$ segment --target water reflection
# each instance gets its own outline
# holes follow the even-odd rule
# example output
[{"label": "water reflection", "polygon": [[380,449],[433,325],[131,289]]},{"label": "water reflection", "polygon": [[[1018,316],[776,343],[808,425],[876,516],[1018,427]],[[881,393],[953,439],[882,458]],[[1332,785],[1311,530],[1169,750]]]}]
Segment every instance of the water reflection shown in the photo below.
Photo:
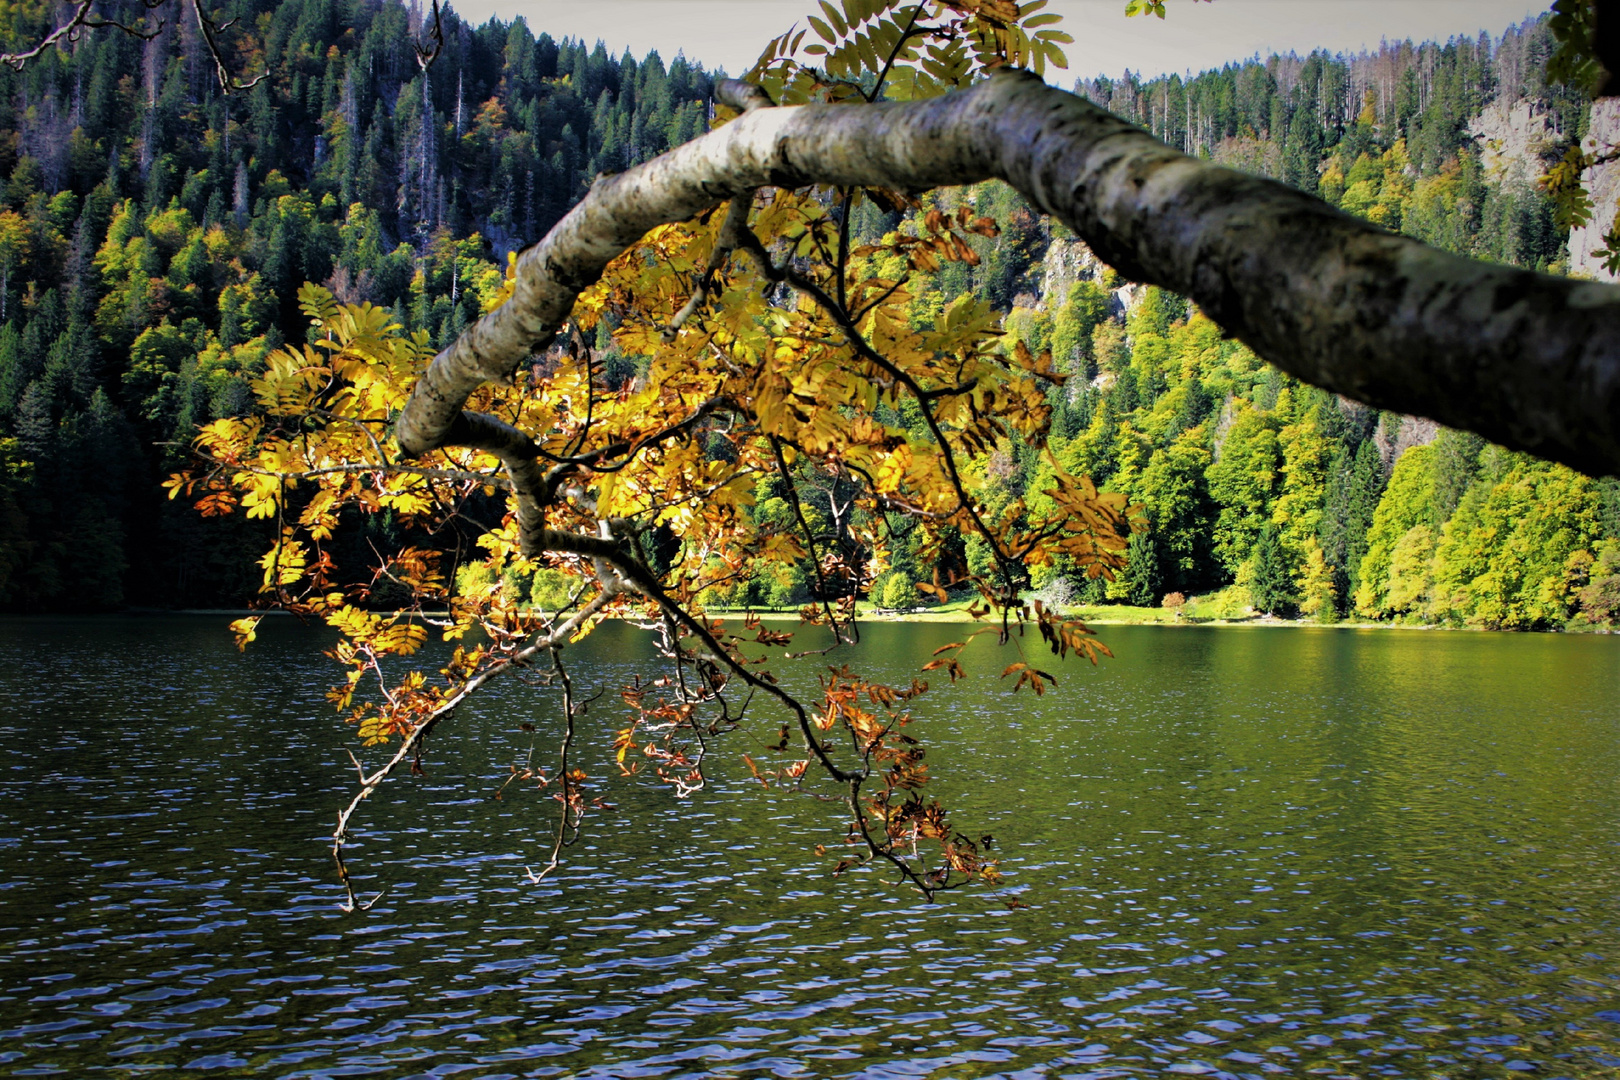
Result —
[{"label": "water reflection", "polygon": [[[550,807],[537,792],[490,799],[509,765],[557,726],[550,699],[510,688],[470,709],[430,750],[428,776],[386,788],[360,831],[353,863],[380,901],[366,917],[344,916],[322,842],[345,790],[348,735],[319,696],[331,674],[310,631],[278,621],[240,658],[215,618],[0,622],[7,756],[0,821],[0,1072],[127,1075],[166,1065],[183,1076],[1159,1076],[1613,1076],[1620,1067],[1620,748],[1620,643],[1610,639],[1249,628],[1109,630],[1117,662],[1063,667],[1059,695],[1008,698],[987,644],[970,647],[970,681],[923,704],[920,726],[943,792],[963,824],[996,835],[1009,886],[925,905],[861,872],[833,882],[811,848],[839,838],[836,806],[754,784],[729,746],[713,790],[683,804],[642,779],[616,782],[556,881],[525,883],[550,834]],[[873,626],[863,647],[866,669],[903,682],[956,628]],[[610,686],[630,672],[646,643],[611,626],[575,668]],[[588,753],[608,759],[611,711]]]}]

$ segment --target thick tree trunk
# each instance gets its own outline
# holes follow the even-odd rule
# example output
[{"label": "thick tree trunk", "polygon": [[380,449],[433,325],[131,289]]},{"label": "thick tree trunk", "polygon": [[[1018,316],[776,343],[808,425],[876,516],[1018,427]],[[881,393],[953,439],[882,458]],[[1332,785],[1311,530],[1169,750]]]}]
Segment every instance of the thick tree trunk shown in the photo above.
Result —
[{"label": "thick tree trunk", "polygon": [[504,379],[559,331],[579,293],[597,279],[608,262],[659,224],[686,220],[732,196],[763,186],[866,185],[915,190],[1001,178],[1067,225],[1122,274],[1188,295],[1226,330],[1272,363],[1307,382],[1378,407],[1421,415],[1598,475],[1620,473],[1620,287],[1572,280],[1458,258],[1381,230],[1281,184],[1214,166],[1174,151],[1123,120],[1023,73],[1005,73],[962,92],[919,103],[753,109],[726,126],[632,170],[603,180],[544,240],[521,256],[515,296],[436,358],[400,418],[396,432],[407,455],[422,454],[469,430],[457,420],[468,394],[483,381]]}]

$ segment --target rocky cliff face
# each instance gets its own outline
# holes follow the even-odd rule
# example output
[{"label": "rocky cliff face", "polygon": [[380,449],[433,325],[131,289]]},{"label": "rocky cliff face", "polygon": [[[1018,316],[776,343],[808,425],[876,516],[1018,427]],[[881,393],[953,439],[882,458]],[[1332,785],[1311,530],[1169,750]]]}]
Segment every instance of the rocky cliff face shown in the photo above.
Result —
[{"label": "rocky cliff face", "polygon": [[[1468,130],[1478,142],[1487,176],[1499,183],[1532,185],[1540,178],[1546,160],[1560,155],[1563,138],[1544,113],[1538,112],[1527,99],[1507,105],[1493,104],[1471,123]],[[1606,247],[1604,236],[1615,219],[1620,193],[1620,162],[1609,162],[1586,171],[1584,178],[1595,209],[1590,223],[1571,231],[1568,244],[1570,273],[1613,282],[1618,278],[1604,269],[1596,252]],[[1606,99],[1593,104],[1589,128],[1581,145],[1589,152],[1600,153],[1620,147],[1620,100]]]},{"label": "rocky cliff face", "polygon": [[1528,99],[1521,99],[1508,103],[1494,102],[1468,124],[1468,133],[1479,145],[1481,162],[1488,178],[1496,183],[1515,184],[1533,184],[1542,173],[1541,162],[1544,157],[1557,151],[1561,138],[1544,111],[1538,111]]},{"label": "rocky cliff face", "polygon": [[[1595,252],[1607,246],[1603,236],[1614,221],[1620,196],[1620,162],[1610,162],[1588,170],[1583,176],[1594,207],[1592,221],[1571,232],[1569,243],[1571,273],[1589,276],[1604,281],[1615,281],[1617,277],[1603,268]],[[1601,152],[1620,147],[1620,100],[1604,99],[1594,103],[1589,128],[1582,147],[1589,152]]]},{"label": "rocky cliff face", "polygon": [[1104,265],[1084,242],[1077,239],[1053,237],[1047,247],[1038,279],[1040,292],[1037,310],[1054,311],[1060,307],[1072,286],[1082,280],[1097,280],[1103,273]]},{"label": "rocky cliff face", "polygon": [[1441,429],[1435,421],[1424,418],[1400,414],[1398,421],[1381,424],[1374,435],[1375,444],[1381,454],[1386,474],[1392,470],[1395,464],[1406,451],[1414,446],[1427,445],[1435,441]]},{"label": "rocky cliff face", "polygon": [[[1034,305],[1038,311],[1053,312],[1062,306],[1072,286],[1081,281],[1102,281],[1106,266],[1085,243],[1077,239],[1053,237],[1047,247],[1037,279],[1040,294]],[[1128,314],[1140,298],[1145,287],[1134,283],[1124,283],[1113,290],[1112,314],[1118,318]]]}]

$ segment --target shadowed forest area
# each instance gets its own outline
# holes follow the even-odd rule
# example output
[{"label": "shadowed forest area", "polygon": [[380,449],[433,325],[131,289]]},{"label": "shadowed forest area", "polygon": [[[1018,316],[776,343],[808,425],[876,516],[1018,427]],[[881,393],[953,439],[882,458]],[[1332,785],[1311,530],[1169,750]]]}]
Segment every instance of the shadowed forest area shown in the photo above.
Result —
[{"label": "shadowed forest area", "polygon": [[[323,282],[338,300],[387,306],[399,324],[445,346],[480,314],[499,288],[508,254],[543,236],[600,173],[617,172],[708,130],[712,75],[682,58],[620,56],[516,22],[473,27],[447,13],[444,52],[424,75],[412,51],[422,14],[395,2],[226,3],[237,62],[271,75],[244,94],[221,95],[202,44],[184,22],[149,41],[97,31],[0,80],[0,605],[19,611],[246,605],[256,595],[269,522],[205,517],[161,489],[199,423],[258,410],[251,384],[269,352],[310,333],[295,296],[303,281]],[[1055,460],[1142,505],[1149,523],[1115,582],[1089,581],[1061,564],[1031,583],[1053,602],[1177,603],[1205,618],[1268,612],[1330,620],[1347,616],[1525,629],[1610,625],[1620,616],[1620,488],[1417,420],[1356,406],[1282,376],[1174,295],[1126,283],[999,183],[926,197],[925,209],[969,203],[1001,224],[1000,236],[974,238],[978,264],[944,263],[912,302],[910,317],[923,326],[970,289],[1006,313],[1007,338],[1046,351],[1074,378],[1053,393]],[[1551,41],[1543,23],[1528,23],[1502,38],[1388,46],[1373,56],[1268,57],[1192,78],[1082,82],[1076,89],[1187,152],[1279,178],[1387,227],[1456,253],[1569,273],[1568,246],[1536,177],[1590,126],[1590,104],[1542,79]],[[971,477],[986,503],[1040,502],[1053,470],[1028,444],[1008,442]],[[767,570],[710,601],[787,607],[810,599],[815,573],[807,564]],[[888,608],[914,605],[925,569],[901,543],[869,595]],[[338,546],[389,548],[405,542],[386,508],[345,520]],[[595,338],[610,388],[642,375],[647,358],[624,353],[605,324]],[[36,3],[0,13],[0,34],[13,43],[43,36],[50,8]],[[779,480],[762,479],[752,512],[761,528],[792,528]],[[911,226],[866,202],[851,223],[857,241]],[[817,529],[849,530],[807,472],[807,511]],[[988,547],[967,538],[949,556],[983,574]],[[438,543],[457,547],[505,511],[491,498],[487,520]],[[457,580],[472,588],[483,571],[469,543]],[[920,416],[894,415],[918,439],[929,439]],[[510,581],[539,600],[554,581]]]}]

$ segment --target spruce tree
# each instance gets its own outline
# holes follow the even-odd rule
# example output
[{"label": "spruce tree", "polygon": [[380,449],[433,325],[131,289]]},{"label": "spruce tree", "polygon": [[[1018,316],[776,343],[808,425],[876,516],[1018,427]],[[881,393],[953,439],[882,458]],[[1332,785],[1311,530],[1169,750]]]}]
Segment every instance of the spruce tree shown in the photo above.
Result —
[{"label": "spruce tree", "polygon": [[1346,522],[1346,591],[1341,594],[1344,610],[1348,610],[1349,600],[1360,583],[1360,567],[1367,550],[1367,535],[1387,482],[1381,457],[1375,442],[1370,438],[1362,441],[1357,451],[1351,479]]},{"label": "spruce tree", "polygon": [[7,321],[0,329],[0,424],[10,431],[13,417],[27,382],[26,372],[22,368],[20,347],[21,337],[16,328],[15,321]]},{"label": "spruce tree", "polygon": [[1140,607],[1151,607],[1157,604],[1160,594],[1159,558],[1151,532],[1132,533],[1127,550],[1127,562],[1124,573],[1127,601],[1132,605]]},{"label": "spruce tree", "polygon": [[1295,603],[1292,583],[1289,578],[1287,559],[1280,543],[1275,525],[1268,522],[1261,530],[1253,551],[1254,569],[1250,590],[1252,606],[1258,611],[1268,615],[1284,615],[1290,613]]}]

